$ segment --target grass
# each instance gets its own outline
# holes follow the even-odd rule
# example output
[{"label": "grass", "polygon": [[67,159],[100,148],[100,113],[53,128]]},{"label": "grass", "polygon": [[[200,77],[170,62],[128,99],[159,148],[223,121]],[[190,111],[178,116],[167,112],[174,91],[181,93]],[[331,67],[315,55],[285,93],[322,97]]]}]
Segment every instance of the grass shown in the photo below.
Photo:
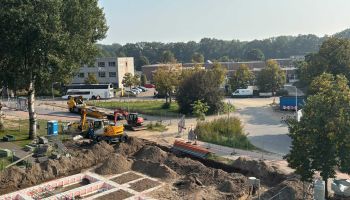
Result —
[{"label": "grass", "polygon": [[163,108],[165,101],[152,101],[148,100],[150,101],[118,101],[110,102],[94,101],[90,101],[89,100],[88,105],[105,108],[112,109],[114,109],[121,108],[125,110],[129,110],[129,112],[137,112],[143,114],[157,116],[177,116],[179,108],[177,103],[175,102],[172,103],[169,108]]},{"label": "grass", "polygon": [[[0,131],[0,141],[6,135],[11,135],[15,136],[15,139],[14,144],[16,144],[22,147],[23,147],[28,144],[32,142],[31,141],[28,134],[29,128],[29,120],[12,120],[5,119],[4,122],[4,130]],[[47,120],[38,120],[38,123],[39,127],[37,130],[37,134],[38,136],[42,136],[47,135],[47,128],[46,130],[47,124]],[[61,124],[59,121],[59,132],[60,130]],[[60,138],[64,137],[59,135],[59,139]]]},{"label": "grass", "polygon": [[162,132],[168,130],[165,125],[162,124],[158,122],[154,123],[156,124],[151,123],[147,125],[147,130],[154,131]]},{"label": "grass", "polygon": [[198,139],[202,141],[220,145],[236,148],[248,150],[254,150],[258,148],[251,144],[243,130],[243,127],[240,120],[235,117],[228,118],[230,119],[224,118],[216,119],[212,121],[208,122],[201,122],[197,124],[195,131],[198,135]]}]

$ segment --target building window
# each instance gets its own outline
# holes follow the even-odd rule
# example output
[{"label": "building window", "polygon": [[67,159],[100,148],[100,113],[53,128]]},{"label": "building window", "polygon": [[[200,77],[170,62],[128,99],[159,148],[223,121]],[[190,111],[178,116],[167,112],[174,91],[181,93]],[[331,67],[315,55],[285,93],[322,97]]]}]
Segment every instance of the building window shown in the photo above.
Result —
[{"label": "building window", "polygon": [[125,63],[126,67],[128,67],[128,62]]},{"label": "building window", "polygon": [[116,77],[116,72],[109,72],[109,77]]},{"label": "building window", "polygon": [[80,78],[84,78],[84,73],[79,73],[78,76]]},{"label": "building window", "polygon": [[98,67],[105,67],[105,62],[98,62]]},{"label": "building window", "polygon": [[108,66],[111,67],[115,67],[116,65],[116,63],[114,62],[108,62]]},{"label": "building window", "polygon": [[105,72],[98,72],[98,76],[104,78],[102,77],[106,77],[106,76]]}]

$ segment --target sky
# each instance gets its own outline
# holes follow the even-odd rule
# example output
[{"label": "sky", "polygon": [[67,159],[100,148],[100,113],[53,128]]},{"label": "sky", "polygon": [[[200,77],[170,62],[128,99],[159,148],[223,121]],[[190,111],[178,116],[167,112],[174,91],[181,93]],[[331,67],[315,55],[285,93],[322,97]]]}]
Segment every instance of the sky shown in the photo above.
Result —
[{"label": "sky", "polygon": [[228,40],[237,39],[247,41],[255,39],[262,39],[282,35],[314,34],[319,36],[330,35],[348,28],[350,28],[350,0],[100,0],[99,4],[104,10],[109,29],[106,38],[98,43],[107,44],[118,43],[122,44],[139,42],[143,41],[172,42],[198,41],[202,38],[207,37]]}]

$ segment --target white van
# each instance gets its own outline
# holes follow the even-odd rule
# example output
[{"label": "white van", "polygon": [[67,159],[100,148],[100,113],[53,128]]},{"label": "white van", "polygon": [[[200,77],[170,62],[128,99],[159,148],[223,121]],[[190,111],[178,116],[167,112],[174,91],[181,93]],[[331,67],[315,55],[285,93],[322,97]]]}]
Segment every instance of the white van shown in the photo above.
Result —
[{"label": "white van", "polygon": [[248,87],[247,89],[238,89],[232,93],[232,96],[235,97],[252,97],[253,95],[253,87],[249,86]]}]

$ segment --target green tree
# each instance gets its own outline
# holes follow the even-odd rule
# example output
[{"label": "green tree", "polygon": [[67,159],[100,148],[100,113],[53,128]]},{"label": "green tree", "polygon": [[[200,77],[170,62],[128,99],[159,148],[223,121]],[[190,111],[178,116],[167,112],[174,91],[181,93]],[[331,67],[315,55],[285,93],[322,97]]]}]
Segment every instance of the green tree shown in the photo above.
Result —
[{"label": "green tree", "polygon": [[209,106],[205,103],[204,103],[200,100],[196,100],[198,101],[195,101],[192,105],[193,114],[196,116],[198,121],[204,121],[205,119],[205,115],[208,111],[209,110]]},{"label": "green tree", "polygon": [[298,67],[299,75],[301,82],[307,86],[309,86],[313,79],[318,76],[325,72],[335,75],[341,74],[345,75],[349,80],[350,76],[350,40],[332,37],[325,40],[322,44],[320,48],[318,53],[308,54],[305,59],[305,63]]},{"label": "green tree", "polygon": [[[350,127],[350,91],[346,77],[342,75],[334,76],[330,74],[322,74],[313,81],[311,85],[314,94],[308,97],[307,103],[303,109],[303,115],[299,123],[292,119],[289,124],[290,136],[292,139],[292,147],[290,153],[285,157],[292,168],[296,169],[296,173],[300,174],[303,181],[310,181],[315,171],[319,171],[323,180],[327,183],[328,179],[335,177],[335,170],[339,169],[343,172],[350,173],[350,137],[349,133]],[[328,198],[328,191],[326,186],[326,195]]]},{"label": "green tree", "polygon": [[95,74],[93,73],[88,73],[88,77],[84,80],[85,84],[98,84],[99,83],[97,79]]},{"label": "green tree", "polygon": [[263,52],[259,49],[252,49],[248,51],[245,54],[245,59],[249,60],[258,61],[256,60],[260,61],[265,60],[265,56]]},{"label": "green tree", "polygon": [[176,89],[178,85],[179,81],[179,73],[176,67],[171,67],[167,68],[165,67],[161,67],[155,72],[153,78],[156,88],[156,89],[160,94],[164,94],[166,99],[166,104],[171,104],[172,102],[172,95],[173,93]]},{"label": "green tree", "polygon": [[135,81],[134,76],[130,73],[125,73],[124,77],[123,78],[122,83],[124,87],[129,87],[131,91],[132,86],[133,86]]},{"label": "green tree", "polygon": [[254,79],[254,75],[252,71],[249,69],[247,65],[243,64],[244,65],[240,65],[239,67],[234,73],[231,79],[230,78],[230,83],[232,91],[234,91],[237,89],[246,88],[253,83]]},{"label": "green tree", "polygon": [[266,63],[266,68],[262,69],[257,76],[257,85],[260,91],[267,92],[272,92],[273,94],[284,85],[286,81],[286,77],[284,72],[281,70],[276,61],[272,60],[268,60]]},{"label": "green tree", "polygon": [[162,54],[162,59],[160,60],[164,63],[176,63],[176,60],[173,53],[171,51],[167,50],[168,51],[164,51]]},{"label": "green tree", "polygon": [[138,74],[136,74],[133,76],[133,80],[131,81],[133,81],[133,85],[138,86],[141,84],[140,77]]},{"label": "green tree", "polygon": [[193,112],[193,108],[191,105],[196,101],[200,100],[204,103],[206,103],[209,107],[208,113],[212,113],[217,112],[222,106],[224,94],[220,88],[225,78],[226,72],[219,64],[215,64],[212,70],[206,70],[194,69],[189,71],[184,74],[178,88],[176,96],[177,101],[179,105],[180,112],[185,114]]},{"label": "green tree", "polygon": [[191,61],[195,63],[204,63],[204,58],[203,54],[197,52],[193,53],[192,58],[192,60]]},{"label": "green tree", "polygon": [[142,74],[140,78],[140,82],[143,87],[147,82],[147,78],[145,74]]},{"label": "green tree", "polygon": [[6,73],[6,71],[14,71],[13,68],[17,68],[19,73],[24,76],[14,76],[13,79],[21,79],[24,84],[23,89],[26,89],[28,95],[29,131],[29,138],[33,139],[36,135],[37,120],[34,106],[35,98],[35,89],[48,82],[65,82],[77,72],[82,63],[90,63],[99,52],[95,42],[104,38],[107,30],[106,21],[104,17],[103,10],[98,5],[98,0],[78,1],[44,0],[36,1],[26,1],[4,0],[0,2],[0,32],[7,37],[0,37],[0,55],[1,73]]}]

